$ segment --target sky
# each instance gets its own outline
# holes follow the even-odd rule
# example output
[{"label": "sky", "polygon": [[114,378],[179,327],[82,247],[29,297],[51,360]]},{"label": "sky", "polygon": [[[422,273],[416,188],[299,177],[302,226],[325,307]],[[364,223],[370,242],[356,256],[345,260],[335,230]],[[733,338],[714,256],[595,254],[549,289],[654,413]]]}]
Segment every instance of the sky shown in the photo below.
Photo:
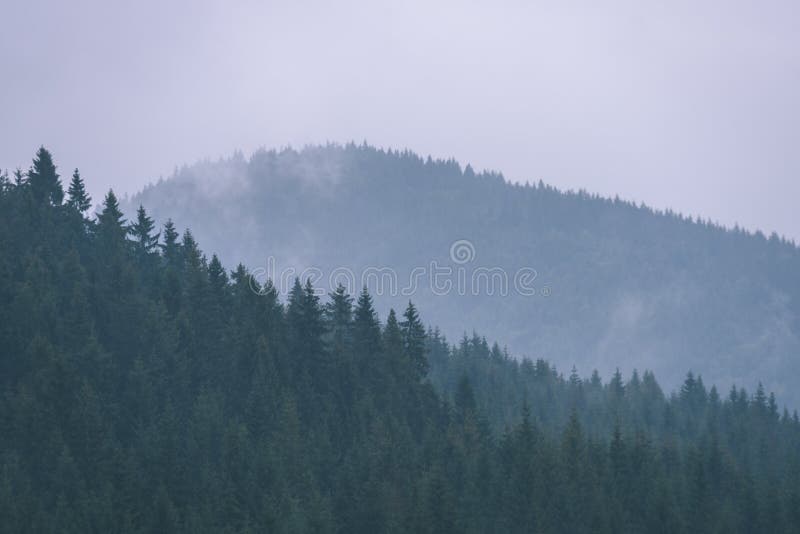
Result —
[{"label": "sky", "polygon": [[800,242],[800,104],[800,3],[795,0],[637,0],[350,1],[216,1],[0,0],[0,169],[26,168],[39,145],[50,148],[64,177],[77,165],[97,200],[111,186],[119,194],[132,193],[183,164],[267,148],[353,140],[387,148],[403,148],[499,172],[512,181],[540,180],[563,189],[584,189],[768,233],[774,231]]}]

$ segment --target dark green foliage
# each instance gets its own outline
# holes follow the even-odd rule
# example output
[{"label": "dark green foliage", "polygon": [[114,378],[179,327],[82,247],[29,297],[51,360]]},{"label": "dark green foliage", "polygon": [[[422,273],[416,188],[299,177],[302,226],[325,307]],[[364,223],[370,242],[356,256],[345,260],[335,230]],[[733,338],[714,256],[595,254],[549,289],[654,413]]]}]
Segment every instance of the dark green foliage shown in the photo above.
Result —
[{"label": "dark green foliage", "polygon": [[366,357],[377,354],[380,350],[381,327],[374,309],[371,297],[366,288],[363,288],[355,307],[353,325],[354,351],[358,357]]},{"label": "dark green foliage", "polygon": [[678,392],[666,397],[649,371],[626,380],[617,372],[606,385],[597,373],[583,380],[575,369],[566,379],[548,361],[515,360],[476,334],[451,347],[436,329],[425,331],[416,308],[410,303],[400,323],[392,310],[382,326],[366,290],[354,301],[341,287],[323,304],[310,283],[297,280],[284,306],[272,282],[257,283],[242,265],[228,274],[215,254],[208,261],[189,231],[180,240],[172,223],[165,226],[161,248],[143,209],[130,233],[113,193],[109,193],[95,222],[77,225],[75,210],[52,199],[32,207],[28,182],[0,183],[0,533],[49,532],[460,532],[695,532],[790,533],[800,526],[800,423],[760,386],[752,396],[736,387],[725,400],[690,372]]},{"label": "dark green foliage", "polygon": [[91,198],[86,191],[84,183],[79,173],[79,170],[76,168],[73,174],[68,190],[68,198],[67,205],[78,211],[81,215],[91,207]]},{"label": "dark green foliage", "polygon": [[114,248],[115,252],[126,245],[126,236],[128,232],[117,198],[113,190],[109,190],[104,200],[101,211],[97,217],[97,231],[99,240],[106,246]]},{"label": "dark green foliage", "polygon": [[409,301],[408,305],[403,315],[404,319],[400,324],[403,340],[405,356],[411,369],[412,376],[418,380],[423,378],[427,374],[428,368],[428,361],[425,353],[426,349],[425,342],[426,335],[425,330],[419,318],[418,312],[412,302]]},{"label": "dark green foliage", "polygon": [[39,204],[46,203],[56,205],[60,205],[63,200],[64,193],[59,176],[56,171],[56,167],[49,151],[42,147],[38,150],[31,167],[27,174],[27,184],[35,203]]},{"label": "dark green foliage", "polygon": [[147,216],[145,209],[140,205],[137,211],[137,219],[130,227],[130,233],[133,237],[136,244],[137,253],[142,256],[150,254],[156,250],[158,246],[159,234],[153,234],[155,224],[151,218]]}]

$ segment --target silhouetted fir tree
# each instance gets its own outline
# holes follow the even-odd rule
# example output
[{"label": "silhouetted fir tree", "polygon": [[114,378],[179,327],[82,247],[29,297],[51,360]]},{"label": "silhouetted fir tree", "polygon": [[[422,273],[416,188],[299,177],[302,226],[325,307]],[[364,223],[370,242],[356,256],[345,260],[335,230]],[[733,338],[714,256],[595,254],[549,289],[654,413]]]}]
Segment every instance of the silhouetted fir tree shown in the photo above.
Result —
[{"label": "silhouetted fir tree", "polygon": [[86,212],[91,206],[91,198],[86,191],[84,183],[79,173],[77,167],[74,171],[68,190],[68,196],[67,205],[82,214]]},{"label": "silhouetted fir tree", "polygon": [[406,357],[410,365],[412,374],[417,380],[421,379],[427,374],[428,368],[428,362],[425,353],[425,330],[421,322],[417,310],[410,301],[403,315],[404,319],[400,324],[403,335],[404,349]]},{"label": "silhouetted fir tree", "polygon": [[202,278],[204,266],[204,260],[203,255],[191,231],[188,229],[184,231],[181,240],[181,245],[180,249],[183,262],[183,272],[185,276],[192,278]]},{"label": "silhouetted fir tree", "polygon": [[375,386],[375,397],[385,402],[390,386],[390,368],[389,363],[385,358],[375,358],[381,351],[381,327],[370,296],[365,286],[358,297],[353,314],[353,344],[352,351],[359,377],[363,381],[369,382]]},{"label": "silhouetted fir tree", "polygon": [[382,335],[382,343],[387,357],[393,370],[394,375],[399,374],[405,365],[405,361],[403,335],[400,325],[397,320],[394,309],[390,309]]},{"label": "silhouetted fir tree", "polygon": [[152,234],[156,224],[147,214],[143,206],[140,205],[137,211],[137,217],[135,222],[130,225],[130,233],[133,237],[136,244],[137,254],[142,257],[153,253],[158,247],[158,243],[160,234]]},{"label": "silhouetted fir tree", "polygon": [[302,302],[303,318],[304,323],[303,328],[307,335],[306,344],[309,356],[320,358],[323,357],[324,347],[322,337],[325,331],[322,308],[320,304],[320,299],[311,283],[310,279],[307,279],[303,289],[303,298]]},{"label": "silhouetted fir tree", "polygon": [[[288,339],[289,349],[293,356],[292,368],[295,376],[304,375],[311,382],[306,386],[311,387],[315,386],[324,388],[329,378],[329,362],[325,356],[323,336],[324,332],[323,312],[319,303],[319,299],[309,281],[304,286],[296,279],[289,295],[287,309],[287,319],[290,326]],[[310,406],[311,399],[304,399],[304,407]]]},{"label": "silhouetted fir tree", "polygon": [[359,295],[354,311],[353,327],[354,347],[355,352],[362,358],[368,355],[377,353],[380,348],[380,326],[377,315],[372,302],[372,298],[369,294],[365,286]]},{"label": "silhouetted fir tree", "polygon": [[180,261],[180,250],[179,235],[172,220],[167,220],[164,226],[164,243],[161,247],[163,256],[169,265],[178,266]]},{"label": "silhouetted fir tree", "polygon": [[[218,358],[222,355],[225,338],[229,331],[228,325],[230,300],[228,288],[229,278],[218,257],[214,254],[207,267],[208,279],[208,288],[206,293],[203,297],[204,311],[207,317],[207,334],[211,345],[210,350],[216,353]],[[218,363],[229,373],[235,372],[235,360],[225,357]]]},{"label": "silhouetted fir tree", "polygon": [[217,303],[223,304],[223,300],[227,297],[226,291],[229,281],[227,274],[224,269],[216,254],[214,254],[208,266],[208,271],[210,290]]},{"label": "silhouetted fir tree", "polygon": [[303,362],[302,358],[308,358],[309,351],[304,329],[304,324],[306,321],[306,308],[305,293],[299,278],[295,278],[294,283],[288,295],[286,311],[287,315],[287,321],[289,328],[289,348],[290,352],[296,355],[295,363],[299,367]]},{"label": "silhouetted fir tree", "polygon": [[[97,270],[96,295],[99,295],[98,304],[103,309],[98,318],[104,325],[103,331],[107,337],[105,341],[118,349],[124,346],[129,340],[133,327],[131,314],[135,313],[135,305],[127,297],[135,291],[135,275],[129,261],[129,243],[126,236],[128,232],[123,214],[120,210],[118,200],[111,189],[105,198],[95,226],[96,240],[95,253],[98,260],[96,264]],[[129,346],[125,352],[132,351],[135,347]]]},{"label": "silhouetted fir tree", "polygon": [[160,245],[161,253],[165,267],[161,277],[160,292],[162,298],[167,309],[172,315],[176,315],[179,311],[182,297],[182,289],[181,278],[182,264],[181,245],[179,241],[179,235],[172,220],[168,220],[165,224],[163,233],[164,237],[164,243]]},{"label": "silhouetted fir tree", "polygon": [[32,197],[37,204],[46,203],[54,205],[59,205],[63,202],[64,193],[59,176],[56,171],[55,163],[54,165],[51,153],[43,147],[40,147],[36,154],[31,167],[27,174],[27,184],[30,189]]},{"label": "silhouetted fir tree", "polygon": [[97,217],[97,235],[102,247],[110,248],[114,250],[117,255],[126,247],[126,236],[128,232],[123,214],[120,210],[119,203],[113,190],[109,190],[103,202],[101,211]]},{"label": "silhouetted fir tree", "polygon": [[[329,296],[329,302],[324,305],[324,316],[327,344],[329,348],[332,368],[332,374],[339,386],[344,402],[352,402],[357,395],[357,365],[354,359],[353,350],[354,335],[353,328],[353,299],[346,291],[344,286],[340,284]],[[341,429],[346,432],[348,428]]]},{"label": "silhouetted fir tree", "polygon": [[339,284],[335,290],[330,295],[330,301],[324,306],[325,312],[326,329],[330,338],[330,344],[332,351],[342,359],[351,348],[353,333],[353,300],[351,296],[347,294],[344,286]]}]

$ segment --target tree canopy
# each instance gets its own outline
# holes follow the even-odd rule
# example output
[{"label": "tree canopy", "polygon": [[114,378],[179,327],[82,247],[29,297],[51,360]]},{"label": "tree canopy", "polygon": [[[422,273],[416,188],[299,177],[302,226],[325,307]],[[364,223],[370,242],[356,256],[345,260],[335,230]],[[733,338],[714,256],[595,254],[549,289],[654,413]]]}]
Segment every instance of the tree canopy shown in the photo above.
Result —
[{"label": "tree canopy", "polygon": [[309,280],[297,280],[284,300],[270,281],[257,282],[242,264],[228,272],[215,254],[209,260],[188,230],[181,239],[171,222],[156,234],[143,207],[130,226],[110,191],[98,216],[89,219],[78,202],[61,203],[39,180],[49,162],[24,179],[0,183],[0,532],[464,532],[796,532],[800,523],[800,421],[761,386],[752,395],[739,386],[722,395],[692,372],[674,393],[664,393],[652,372],[613,375],[605,384],[597,373],[582,379],[576,369],[566,378],[547,360],[516,359],[475,333],[452,346],[434,327],[425,328],[417,306],[409,302],[400,319],[393,310],[380,322],[367,290],[354,298],[338,288],[323,302]]}]

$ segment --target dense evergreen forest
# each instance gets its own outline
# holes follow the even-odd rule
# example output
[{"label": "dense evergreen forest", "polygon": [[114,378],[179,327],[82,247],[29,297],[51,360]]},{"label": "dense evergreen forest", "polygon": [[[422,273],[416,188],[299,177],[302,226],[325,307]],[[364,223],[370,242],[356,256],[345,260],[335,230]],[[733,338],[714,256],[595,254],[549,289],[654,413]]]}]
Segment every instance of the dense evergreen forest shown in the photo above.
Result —
[{"label": "dense evergreen forest", "polygon": [[[567,371],[574,365],[584,373],[596,368],[607,377],[619,367],[627,377],[636,369],[651,369],[668,389],[679,387],[688,369],[726,390],[736,383],[754,391],[760,381],[793,408],[800,408],[800,391],[794,382],[800,374],[800,247],[778,236],[721,227],[710,222],[582,192],[562,192],[543,183],[524,185],[507,182],[500,173],[476,172],[453,161],[426,159],[414,154],[351,144],[256,152],[249,159],[239,156],[184,167],[123,203],[124,211],[132,213],[142,203],[158,223],[171,217],[229,265],[241,262],[254,272],[274,256],[277,269],[319,267],[326,275],[341,266],[362,274],[367,267],[392,267],[401,283],[409,279],[413,270],[436,261],[441,267],[464,268],[468,278],[480,269],[501,268],[511,278],[521,268],[535,268],[534,295],[490,293],[484,285],[476,292],[433,292],[424,277],[412,298],[451,340],[475,329],[507,345],[513,354],[548,359]],[[392,295],[369,283],[376,307],[384,318],[390,307],[402,308],[409,297]],[[473,260],[457,266],[448,255],[452,242],[466,238],[475,247]],[[320,281],[328,291],[336,288],[325,275]],[[289,283],[281,285],[281,294],[288,292]]]},{"label": "dense evergreen forest", "polygon": [[[478,335],[466,336],[454,345],[424,323],[412,302],[380,321],[368,290],[352,296],[338,288],[321,297],[307,281],[297,280],[285,300],[269,281],[259,284],[242,265],[228,272],[215,255],[205,256],[189,229],[180,235],[171,221],[158,228],[142,207],[127,221],[113,192],[108,192],[96,217],[86,215],[92,203],[77,169],[65,192],[50,153],[40,148],[30,169],[0,180],[0,532],[365,532],[509,532],[788,533],[800,530],[800,421],[762,388],[718,391],[690,372],[675,393],[663,392],[652,372],[582,377],[574,369],[565,375],[546,360],[518,360]],[[754,238],[698,228],[750,243]]]}]

